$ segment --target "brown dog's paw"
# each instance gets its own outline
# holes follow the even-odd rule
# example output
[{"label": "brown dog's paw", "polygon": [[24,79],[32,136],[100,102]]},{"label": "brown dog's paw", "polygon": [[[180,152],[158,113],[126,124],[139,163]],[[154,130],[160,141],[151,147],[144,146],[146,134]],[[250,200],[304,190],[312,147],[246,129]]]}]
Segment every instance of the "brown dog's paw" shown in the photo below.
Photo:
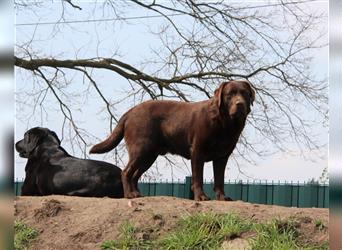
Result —
[{"label": "brown dog's paw", "polygon": [[227,200],[226,199],[225,195],[223,194],[216,194],[216,200],[223,201]]},{"label": "brown dog's paw", "polygon": [[210,200],[204,193],[196,196],[195,197],[194,199],[197,201],[206,201]]},{"label": "brown dog's paw", "polygon": [[124,196],[126,197],[124,198],[128,198],[129,199],[141,197],[141,194],[138,192],[136,191],[132,191],[134,192],[131,192]]},{"label": "brown dog's paw", "polygon": [[226,198],[224,194],[216,194],[216,200],[223,201],[232,201],[234,200],[229,197],[227,196]]}]

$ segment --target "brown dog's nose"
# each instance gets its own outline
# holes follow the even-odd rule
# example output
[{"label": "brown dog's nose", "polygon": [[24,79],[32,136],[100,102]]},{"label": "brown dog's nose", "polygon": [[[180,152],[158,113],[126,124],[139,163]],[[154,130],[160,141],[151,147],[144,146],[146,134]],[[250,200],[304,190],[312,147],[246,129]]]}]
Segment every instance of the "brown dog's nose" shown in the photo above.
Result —
[{"label": "brown dog's nose", "polygon": [[236,101],[235,105],[236,103],[236,106],[240,107],[238,106],[243,106],[245,104],[243,102],[239,100],[240,101]]}]

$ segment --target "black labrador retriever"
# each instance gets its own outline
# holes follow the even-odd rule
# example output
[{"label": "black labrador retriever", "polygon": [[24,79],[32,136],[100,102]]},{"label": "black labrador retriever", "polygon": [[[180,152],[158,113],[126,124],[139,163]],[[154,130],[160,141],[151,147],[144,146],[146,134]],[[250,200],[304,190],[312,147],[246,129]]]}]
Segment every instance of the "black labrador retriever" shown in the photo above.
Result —
[{"label": "black labrador retriever", "polygon": [[116,198],[123,198],[123,189],[121,179],[121,169],[111,164],[104,162],[92,160],[79,159],[68,154],[60,145],[60,141],[56,133],[46,128],[36,127],[29,130],[24,134],[24,138],[16,143],[15,147],[21,157],[28,159],[25,169],[26,175],[22,189],[22,195],[28,195],[33,196],[59,194],[60,195],[68,195],[92,197],[102,197],[106,196]]}]

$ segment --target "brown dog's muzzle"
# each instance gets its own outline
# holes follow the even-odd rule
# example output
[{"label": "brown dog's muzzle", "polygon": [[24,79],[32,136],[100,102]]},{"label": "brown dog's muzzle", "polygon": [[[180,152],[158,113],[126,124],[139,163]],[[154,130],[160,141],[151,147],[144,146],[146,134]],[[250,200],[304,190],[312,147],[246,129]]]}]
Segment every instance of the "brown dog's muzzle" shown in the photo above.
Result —
[{"label": "brown dog's muzzle", "polygon": [[236,109],[238,110],[242,110],[246,108],[245,102],[241,101],[238,101],[234,104],[236,105]]},{"label": "brown dog's muzzle", "polygon": [[242,98],[237,98],[233,100],[231,105],[230,106],[229,111],[229,115],[233,118],[238,117],[242,117],[247,116],[248,112],[248,107],[246,101]]}]

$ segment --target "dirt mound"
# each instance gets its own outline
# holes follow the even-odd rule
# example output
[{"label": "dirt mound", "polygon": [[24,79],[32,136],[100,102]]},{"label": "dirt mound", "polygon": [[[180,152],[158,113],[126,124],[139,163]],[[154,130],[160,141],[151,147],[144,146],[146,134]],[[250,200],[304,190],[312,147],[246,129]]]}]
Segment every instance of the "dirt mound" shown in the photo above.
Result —
[{"label": "dirt mound", "polygon": [[60,211],[62,210],[63,206],[58,200],[52,199],[50,200],[45,200],[42,204],[41,208],[39,208],[34,210],[34,216],[38,222],[39,221],[42,220],[48,217],[52,217],[57,216]]},{"label": "dirt mound", "polygon": [[[152,235],[162,236],[168,234],[176,225],[179,218],[201,212],[226,213],[233,212],[244,218],[257,222],[266,222],[275,218],[280,219],[296,218],[299,237],[312,243],[328,240],[328,209],[314,208],[292,208],[254,204],[239,201],[229,202],[212,201],[204,202],[198,202],[172,197],[145,197],[132,200],[103,198],[87,198],[64,196],[47,196],[45,197],[16,197],[15,202],[15,215],[17,219],[38,230],[39,235],[30,248],[35,249],[99,249],[102,242],[115,239],[119,236],[120,225],[125,222],[129,222],[140,229],[137,237],[147,241]],[[240,236],[238,240],[226,244],[245,244],[243,240],[244,236]],[[287,227],[286,223],[279,226],[279,231]],[[246,234],[246,238],[252,236]]]}]

